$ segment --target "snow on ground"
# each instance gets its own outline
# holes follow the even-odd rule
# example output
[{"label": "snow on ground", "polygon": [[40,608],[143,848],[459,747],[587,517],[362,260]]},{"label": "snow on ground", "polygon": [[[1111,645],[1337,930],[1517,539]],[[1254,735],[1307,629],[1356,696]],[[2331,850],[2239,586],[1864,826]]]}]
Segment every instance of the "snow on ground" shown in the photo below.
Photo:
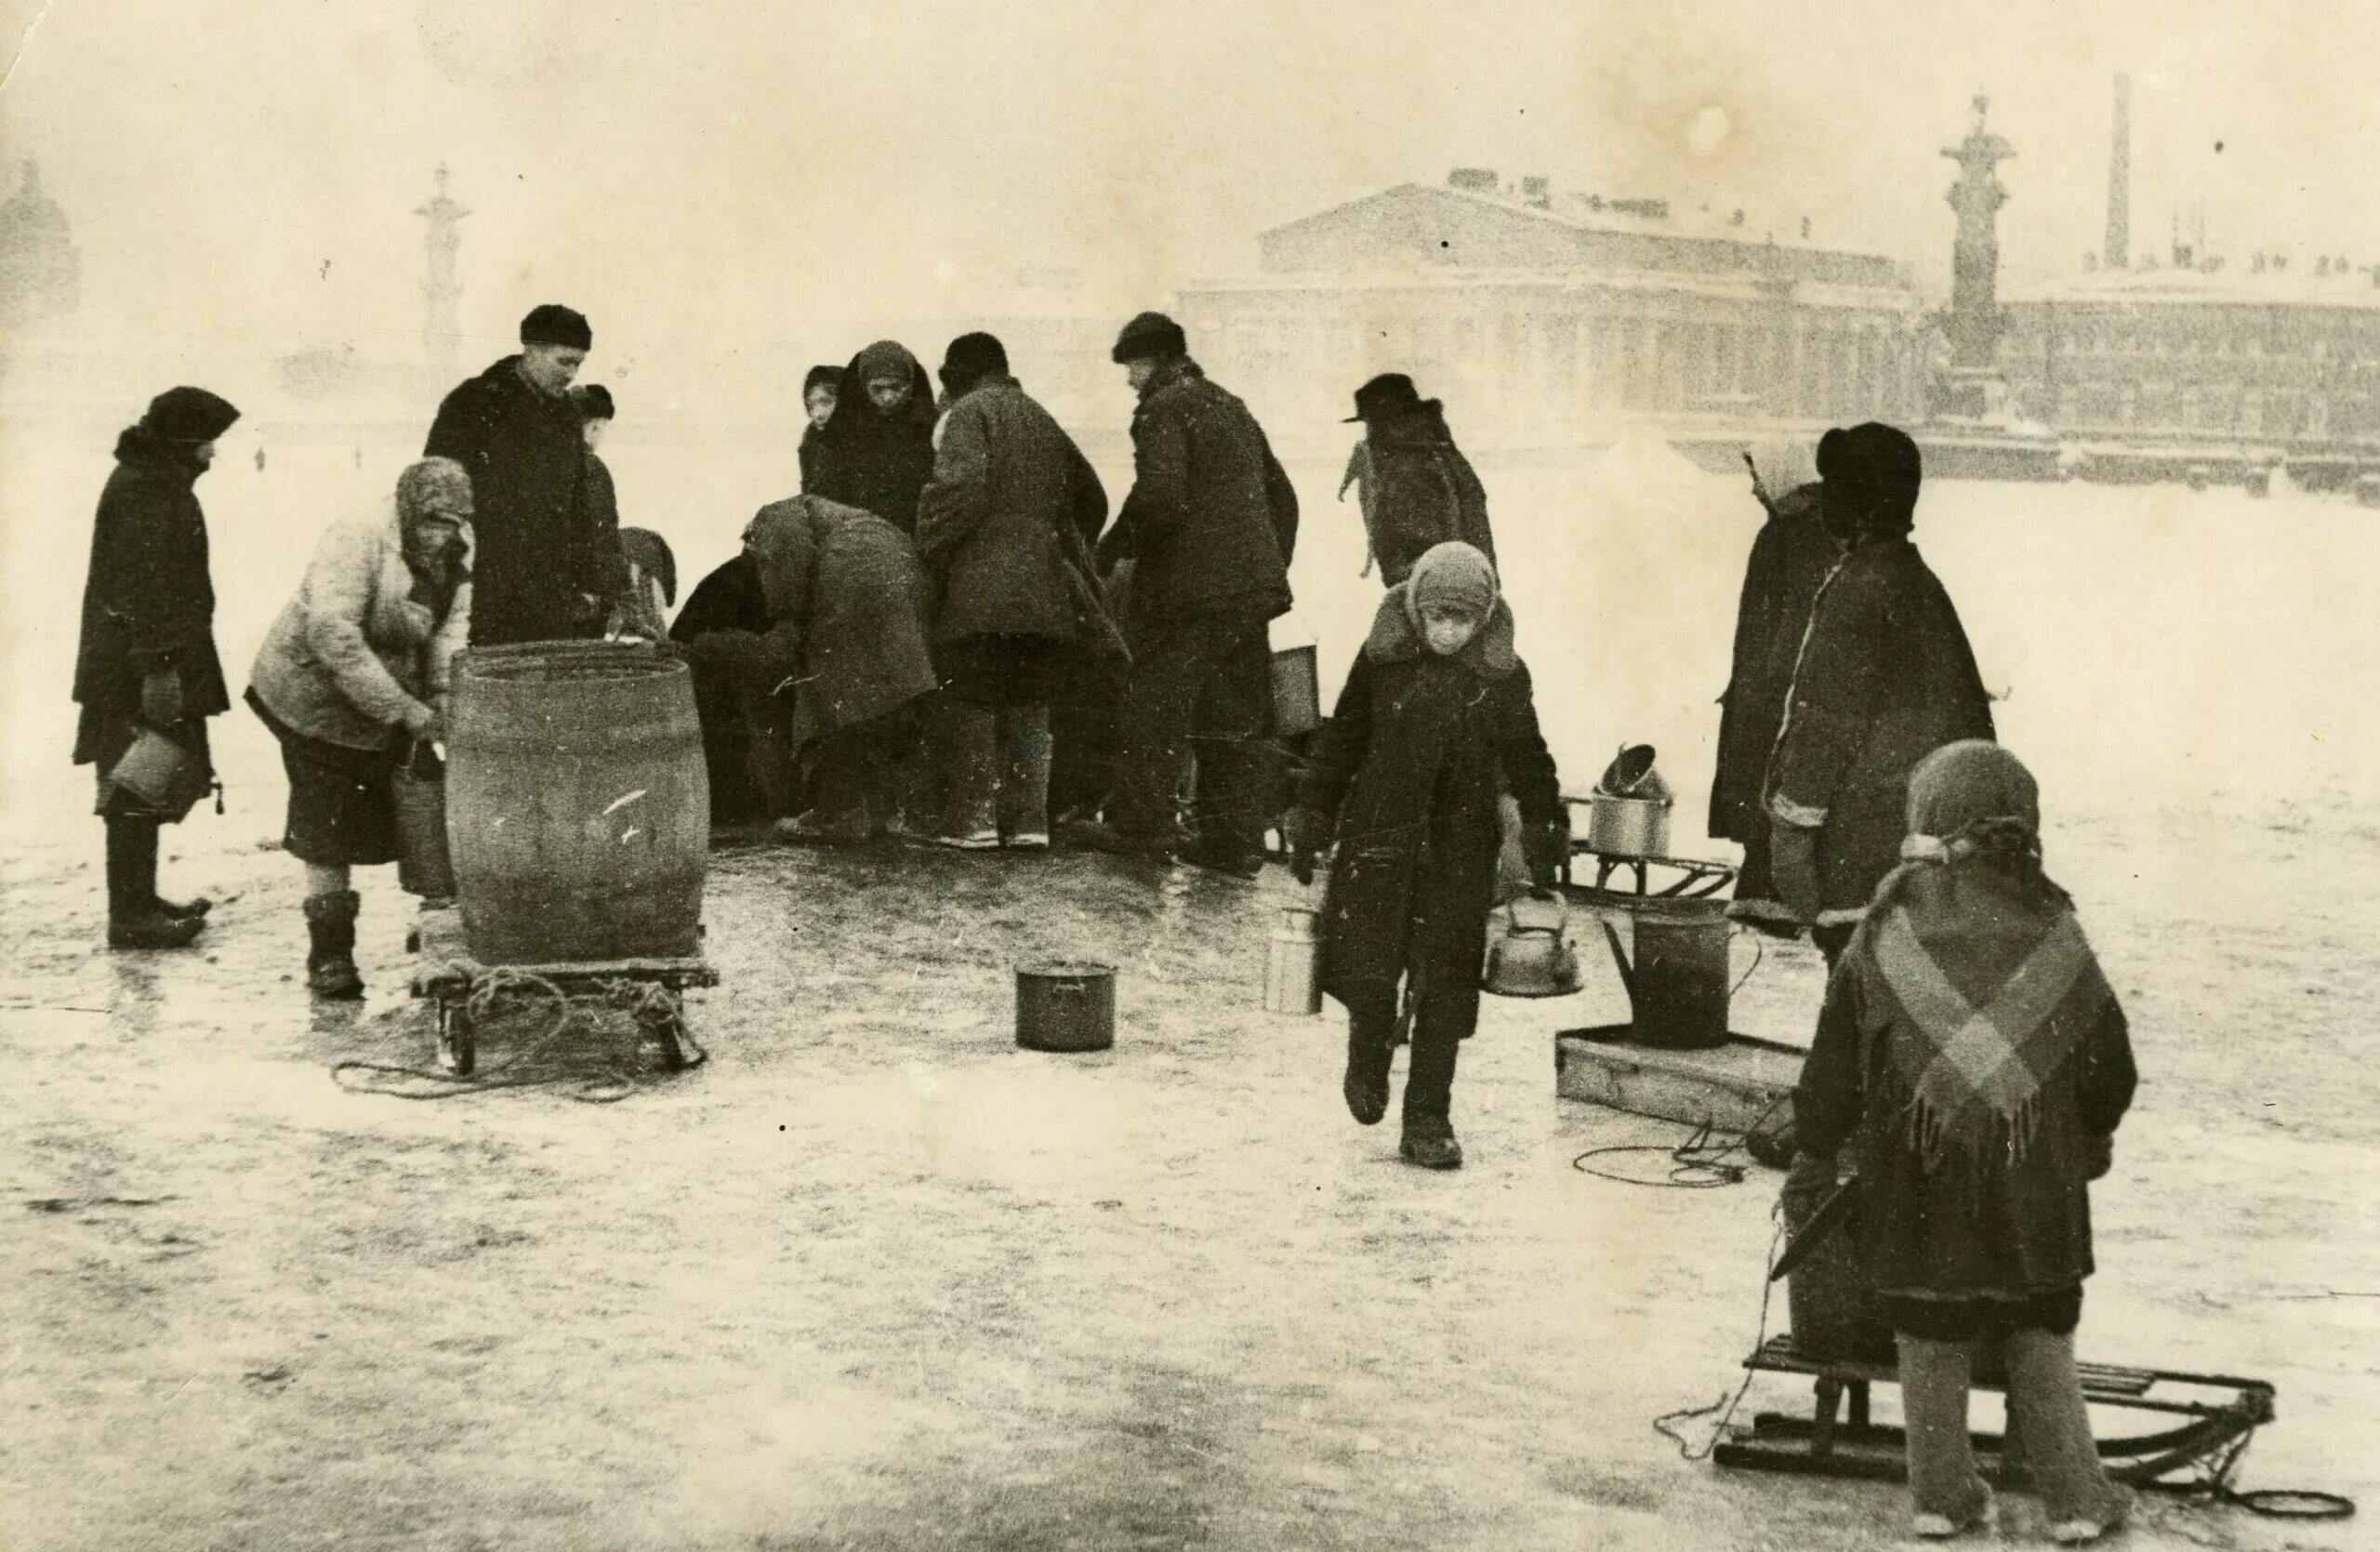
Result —
[{"label": "snow on ground", "polygon": [[[65,766],[74,609],[108,437],[11,441],[0,475],[7,629],[0,1023],[14,1101],[0,1113],[0,1293],[7,1301],[0,1539],[25,1549],[339,1545],[365,1547],[1863,1547],[1897,1542],[1905,1510],[1896,1489],[1732,1475],[1682,1461],[1649,1419],[1730,1389],[1757,1327],[1774,1175],[1705,1193],[1632,1189],[1571,1169],[1584,1148],[1680,1134],[1553,1097],[1552,1032],[1625,1016],[1619,987],[1595,956],[1575,1001],[1491,1003],[1456,1092],[1469,1168],[1424,1177],[1339,1107],[1337,1025],[1262,1013],[1263,937],[1288,880],[1247,887],[1094,859],[721,853],[707,914],[723,986],[695,1000],[709,1065],[604,1107],[573,1102],[619,1057],[618,1035],[535,1053],[533,1019],[499,1025],[483,1057],[559,1081],[422,1105],[341,1090],[332,1062],[427,1060],[426,1016],[403,996],[404,902],[384,878],[366,885],[364,1006],[309,1008],[292,865],[271,851],[282,792],[271,745],[241,711],[218,723],[231,809],[169,831],[166,882],[223,897],[199,956],[107,956],[86,775]],[[2380,1148],[2369,1044],[2380,801],[2361,691],[2380,669],[2380,549],[2354,507],[2223,494],[1974,484],[1929,490],[1917,536],[1967,618],[2011,742],[2043,777],[2052,851],[2133,1014],[2145,1085],[2098,1200],[2100,1244],[2082,1346],[2095,1359],[2271,1378],[2281,1415],[2246,1460],[2247,1485],[2322,1486],[2380,1504],[2380,1210],[2359,1186]],[[1679,842],[1696,848],[1734,594],[1758,515],[1737,479],[1700,475],[1659,447],[1620,447],[1586,471],[1488,473],[1512,594],[1565,780],[1581,788],[1623,738],[1655,742],[1680,793]],[[385,489],[408,448],[395,433],[271,444],[261,474],[236,433],[206,483],[234,685],[325,520]],[[670,535],[687,583],[729,552],[749,511],[789,486],[790,445],[641,446],[626,425],[613,453],[628,514]],[[1329,695],[1378,596],[1333,469],[1297,470],[1308,511],[1287,640],[1319,637]],[[1012,1048],[1008,967],[1048,952],[1102,957],[1122,967],[1118,1049],[1068,1059]],[[2299,1529],[2160,1502],[2130,1545],[2370,1545],[2360,1524]],[[1813,955],[1771,948],[1738,1000],[1738,1028],[1803,1039],[1819,989]],[[1780,1382],[1750,1404],[1800,1405]]]}]

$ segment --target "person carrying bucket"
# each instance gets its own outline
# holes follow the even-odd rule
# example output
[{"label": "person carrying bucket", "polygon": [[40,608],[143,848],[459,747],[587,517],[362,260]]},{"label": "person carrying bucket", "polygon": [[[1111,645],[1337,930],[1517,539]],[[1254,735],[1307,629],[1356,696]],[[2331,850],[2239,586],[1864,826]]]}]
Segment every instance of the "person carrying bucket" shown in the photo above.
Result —
[{"label": "person carrying bucket", "polygon": [[1394,1046],[1408,1035],[1412,1051],[1403,1103],[1402,1156],[1427,1169],[1459,1168],[1463,1155],[1450,1125],[1450,1094],[1459,1044],[1475,1026],[1488,917],[1496,899],[1500,782],[1509,786],[1523,814],[1529,869],[1540,887],[1551,886],[1567,852],[1568,826],[1554,763],[1538,726],[1528,670],[1514,651],[1514,625],[1488,557],[1471,545],[1451,541],[1431,549],[1384,598],[1329,720],[1318,734],[1286,836],[1299,880],[1311,882],[1318,854],[1336,843],[1321,914],[1322,988],[1349,1010],[1349,1041],[1342,1094],[1354,1118],[1369,1126],[1386,1115]]},{"label": "person carrying bucket", "polygon": [[307,889],[303,908],[311,937],[307,980],[312,996],[333,1000],[362,997],[364,987],[352,957],[359,896],[350,886],[350,868],[398,861],[402,851],[395,784],[400,766],[421,742],[442,739],[453,659],[465,643],[470,617],[474,491],[462,466],[435,457],[409,466],[398,479],[390,511],[335,522],[321,538],[297,594],[279,615],[255,659],[246,701],[279,741],[289,785],[284,849],[303,866]]},{"label": "person carrying bucket", "polygon": [[2037,785],[2017,758],[1990,741],[1949,744],[1919,764],[1911,781],[1902,863],[1884,879],[1832,975],[1815,1041],[1792,1097],[1799,1147],[1788,1191],[1832,1190],[1844,1149],[1857,1177],[1858,1250],[1897,1346],[1916,1534],[1942,1538],[1990,1522],[1993,1496],[1977,1471],[1966,1427],[1971,1366],[1995,1347],[2005,1363],[2010,1411],[2032,1483],[2058,1543],[2090,1542],[2123,1522],[2130,1498],[2109,1479],[2093,1439],[2072,1349],[2084,1281],[2095,1270],[2087,1183],[2109,1173],[2112,1136],[2137,1082],[2124,1015],[2077,922],[2069,897],[2043,872]]}]

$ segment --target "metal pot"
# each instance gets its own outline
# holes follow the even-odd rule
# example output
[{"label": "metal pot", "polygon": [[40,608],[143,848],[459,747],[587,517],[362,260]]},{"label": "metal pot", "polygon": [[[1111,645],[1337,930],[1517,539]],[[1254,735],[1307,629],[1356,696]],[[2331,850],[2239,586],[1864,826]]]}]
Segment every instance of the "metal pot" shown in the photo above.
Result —
[{"label": "metal pot", "polygon": [[410,758],[393,774],[392,793],[400,842],[398,871],[400,889],[427,900],[451,900],[456,894],[446,827],[443,765],[426,742],[417,744]]},{"label": "metal pot", "polygon": [[1660,858],[1668,855],[1672,798],[1619,797],[1599,791],[1590,795],[1588,849],[1600,856],[1627,858]]},{"label": "metal pot", "polygon": [[1589,801],[1589,849],[1599,856],[1626,858],[1660,858],[1668,856],[1670,814],[1673,802],[1667,783],[1655,769],[1655,750],[1650,745],[1623,746],[1599,780]]},{"label": "metal pot", "polygon": [[1520,998],[1546,998],[1568,995],[1579,990],[1581,981],[1576,950],[1567,938],[1567,914],[1557,895],[1548,891],[1523,897],[1552,902],[1558,914],[1551,924],[1523,923],[1518,913],[1518,899],[1506,907],[1506,928],[1489,946],[1482,979],[1482,989],[1493,995]]},{"label": "metal pot", "polygon": [[1076,1053],[1109,1050],[1114,1042],[1116,971],[1113,966],[1081,962],[1058,962],[1021,967],[1016,971],[1016,1042],[1022,1048],[1051,1052]]}]

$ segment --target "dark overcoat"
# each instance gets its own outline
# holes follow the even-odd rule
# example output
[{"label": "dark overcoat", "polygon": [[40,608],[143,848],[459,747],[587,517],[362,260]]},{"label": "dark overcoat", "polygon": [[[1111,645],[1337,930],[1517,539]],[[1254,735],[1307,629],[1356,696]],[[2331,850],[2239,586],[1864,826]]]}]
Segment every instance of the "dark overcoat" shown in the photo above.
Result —
[{"label": "dark overcoat", "polygon": [[878,410],[865,392],[854,357],[834,412],[813,443],[805,435],[801,458],[802,493],[869,512],[888,521],[906,537],[916,531],[919,497],[934,472],[934,391],[922,366],[913,364],[914,382],[910,396],[890,415]]},{"label": "dark overcoat", "polygon": [[212,631],[215,604],[205,520],[193,486],[204,468],[186,449],[136,427],[123,431],[115,450],[116,462],[97,506],[72,696],[81,708],[73,762],[110,767],[136,736],[143,680],[152,672],[169,669],[179,678],[187,744],[203,763],[207,752],[203,722],[229,710],[228,692]]},{"label": "dark overcoat", "polygon": [[1403,624],[1402,593],[1393,590],[1349,675],[1329,721],[1315,736],[1299,804],[1334,818],[1336,847],[1322,910],[1323,989],[1345,1002],[1351,988],[1392,986],[1408,975],[1459,977],[1475,986],[1484,959],[1487,921],[1495,904],[1501,831],[1499,786],[1508,786],[1527,823],[1559,822],[1563,815],[1554,763],[1539,729],[1528,670],[1511,651],[1510,617],[1499,604],[1497,620],[1462,654],[1445,658],[1428,651]]},{"label": "dark overcoat", "polygon": [[1439,542],[1457,541],[1470,544],[1494,561],[1495,553],[1485,490],[1474,470],[1457,446],[1439,405],[1433,401],[1416,409],[1370,422],[1366,431],[1367,473],[1359,492],[1371,549],[1386,586],[1403,582],[1421,554]]},{"label": "dark overcoat", "polygon": [[1792,921],[1790,910],[1775,898],[1770,856],[1770,820],[1763,803],[1765,775],[1782,723],[1795,661],[1808,626],[1815,594],[1843,553],[1820,518],[1819,486],[1812,482],[1777,500],[1752,548],[1739,605],[1728,684],[1720,698],[1721,723],[1708,822],[1711,836],[1741,843],[1745,853],[1734,893],[1739,909],[1782,926]]},{"label": "dark overcoat", "polygon": [[1769,767],[1766,789],[1771,815],[1803,828],[1816,828],[1821,925],[1857,922],[1885,875],[1896,866],[1906,828],[1909,777],[1919,762],[1948,743],[1995,736],[1990,702],[1965,633],[1947,592],[1905,535],[1871,536],[1857,545],[1819,589],[1793,674],[1785,718]]},{"label": "dark overcoat", "polygon": [[442,403],[425,445],[425,456],[452,458],[468,471],[473,484],[477,550],[470,642],[484,645],[588,636],[602,623],[589,617],[580,594],[609,600],[615,595],[616,513],[609,545],[598,535],[595,507],[588,489],[589,466],[580,413],[569,398],[541,393],[522,376],[518,355],[503,359],[454,389]]},{"label": "dark overcoat", "polygon": [[1299,524],[1297,496],[1256,420],[1240,400],[1209,379],[1186,359],[1161,369],[1144,391],[1132,421],[1136,478],[1116,523],[1100,543],[1099,557],[1104,570],[1124,557],[1135,559],[1134,607],[1146,620],[1166,621],[1224,616],[1266,621],[1287,612],[1292,600],[1287,576]]},{"label": "dark overcoat", "polygon": [[939,587],[932,638],[942,643],[971,636],[1030,636],[1076,641],[1083,636],[1089,554],[1085,536],[1095,537],[1106,518],[1106,496],[1096,474],[1069,434],[1010,377],[986,378],[956,401],[944,418],[933,478],[919,497],[917,550]]}]

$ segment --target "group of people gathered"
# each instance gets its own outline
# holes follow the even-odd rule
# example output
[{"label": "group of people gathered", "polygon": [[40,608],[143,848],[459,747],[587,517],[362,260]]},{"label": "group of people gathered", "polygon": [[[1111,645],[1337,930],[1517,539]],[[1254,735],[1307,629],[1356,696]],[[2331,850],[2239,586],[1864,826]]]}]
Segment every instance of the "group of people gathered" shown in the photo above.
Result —
[{"label": "group of people gathered", "polygon": [[[1134,483],[1115,516],[1093,468],[984,333],[950,340],[934,382],[910,351],[886,340],[808,378],[800,493],[760,509],[736,556],[696,585],[671,624],[675,563],[655,535],[621,527],[600,444],[611,396],[574,383],[593,340],[585,317],[548,305],[523,319],[521,349],[450,392],[385,512],[332,524],[257,657],[245,700],[280,741],[290,785],[285,847],[305,869],[310,986],[317,997],[358,996],[350,869],[397,859],[393,773],[435,753],[457,652],[522,643],[666,635],[692,663],[718,821],[755,822],[801,844],[866,844],[895,833],[967,851],[1080,846],[1254,875],[1275,827],[1301,882],[1324,869],[1322,986],[1349,1014],[1342,1096],[1359,1123],[1384,1119],[1396,1046],[1409,1045],[1399,1151],[1428,1169],[1463,1162],[1448,1114],[1458,1050],[1476,1027],[1487,931],[1514,853],[1531,884],[1552,886],[1571,852],[1567,814],[1497,569],[1484,489],[1433,402],[1394,373],[1356,391],[1365,437],[1347,471],[1386,590],[1331,714],[1287,763],[1272,729],[1268,623],[1289,609],[1298,498],[1254,417],[1190,359],[1182,328],[1158,312],[1131,319],[1111,352],[1137,392]],[[1857,1175],[1860,1250],[1898,1346],[1920,1533],[1955,1534],[1990,1513],[1964,1432],[1972,1364],[2004,1360],[2031,1472],[2061,1540],[2090,1540],[2124,1518],[2091,1443],[2071,1346],[2092,1256],[2086,1182],[2105,1173],[2135,1080],[2124,1018],[2062,891],[2045,875],[2033,778],[1995,738],[1990,700],[1951,601],[1911,541],[1922,465],[1907,434],[1875,423],[1826,433],[1813,481],[1774,497],[1747,569],[1710,829],[1746,847],[1733,914],[1760,930],[1815,937],[1831,979],[1795,1102],[1798,1149],[1788,1188],[1806,1196]],[[76,762],[98,767],[113,948],[177,948],[198,937],[208,905],[157,894],[157,826],[179,818],[212,785],[205,723],[231,706],[214,643],[205,524],[192,487],[238,411],[209,391],[171,389],[123,437],[99,509],[76,674]]]}]

